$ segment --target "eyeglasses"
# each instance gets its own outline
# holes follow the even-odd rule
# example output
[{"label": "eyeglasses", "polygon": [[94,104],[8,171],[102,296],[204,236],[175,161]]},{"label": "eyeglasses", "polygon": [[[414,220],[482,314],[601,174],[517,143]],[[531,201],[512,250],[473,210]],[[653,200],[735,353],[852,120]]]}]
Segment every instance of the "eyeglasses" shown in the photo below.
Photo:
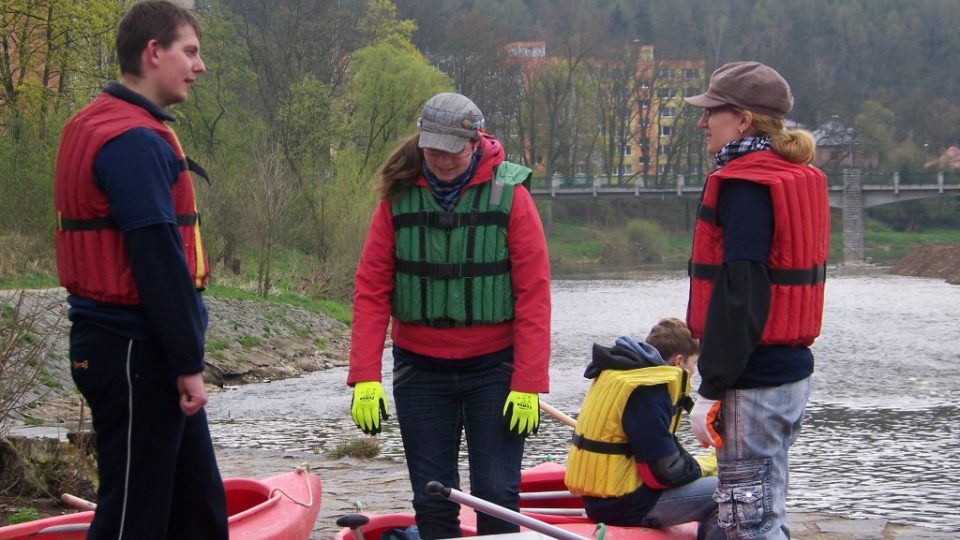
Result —
[{"label": "eyeglasses", "polygon": [[734,106],[725,104],[720,106],[704,108],[703,111],[702,116],[705,120],[709,118],[713,115],[725,112],[739,112],[738,108]]}]

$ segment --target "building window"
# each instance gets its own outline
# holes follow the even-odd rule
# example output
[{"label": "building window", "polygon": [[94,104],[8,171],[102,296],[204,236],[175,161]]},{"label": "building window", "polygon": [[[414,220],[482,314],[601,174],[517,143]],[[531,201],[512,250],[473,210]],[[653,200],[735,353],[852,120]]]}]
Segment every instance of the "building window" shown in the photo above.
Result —
[{"label": "building window", "polygon": [[668,137],[672,136],[673,132],[673,126],[669,125],[661,125],[660,128],[660,136],[663,137]]},{"label": "building window", "polygon": [[700,93],[697,87],[685,87],[684,90],[684,97],[691,97],[699,94]]},{"label": "building window", "polygon": [[632,147],[631,145],[627,145],[623,147],[623,155],[631,155],[632,153]]},{"label": "building window", "polygon": [[683,79],[688,80],[695,79],[699,78],[699,70],[687,68],[682,70],[682,75]]},{"label": "building window", "polygon": [[671,151],[671,146],[668,144],[664,144],[662,145],[661,145],[659,150],[661,155],[666,156],[670,155]]},{"label": "building window", "polygon": [[648,109],[650,106],[650,100],[646,99],[640,99],[642,100],[638,100],[638,106],[642,109]]},{"label": "building window", "polygon": [[676,109],[673,107],[671,107],[667,106],[669,107],[664,107],[662,111],[662,116],[666,118],[671,118],[676,116]]},{"label": "building window", "polygon": [[672,69],[668,68],[658,68],[657,73],[657,77],[661,79],[670,80],[674,80],[674,73]]},{"label": "building window", "polygon": [[657,96],[662,99],[666,99],[674,97],[674,90],[671,88],[660,88],[657,92]]}]

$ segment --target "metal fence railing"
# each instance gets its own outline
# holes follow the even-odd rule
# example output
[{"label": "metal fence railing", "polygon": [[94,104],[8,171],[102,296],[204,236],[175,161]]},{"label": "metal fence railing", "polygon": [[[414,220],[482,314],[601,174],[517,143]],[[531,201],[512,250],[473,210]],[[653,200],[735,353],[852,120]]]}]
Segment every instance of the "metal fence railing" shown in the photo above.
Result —
[{"label": "metal fence railing", "polygon": [[[577,189],[594,188],[601,190],[612,188],[629,189],[639,188],[644,189],[676,190],[678,186],[686,188],[702,187],[705,178],[702,173],[685,174],[641,175],[624,176],[621,181],[620,176],[590,175],[581,173],[569,177],[554,173],[551,183],[544,175],[533,175],[531,189]],[[932,186],[936,185],[955,186],[960,185],[960,171],[881,171],[861,170],[861,185],[878,186]],[[824,170],[828,178],[828,186],[839,187],[843,185],[844,173],[842,169]]]}]

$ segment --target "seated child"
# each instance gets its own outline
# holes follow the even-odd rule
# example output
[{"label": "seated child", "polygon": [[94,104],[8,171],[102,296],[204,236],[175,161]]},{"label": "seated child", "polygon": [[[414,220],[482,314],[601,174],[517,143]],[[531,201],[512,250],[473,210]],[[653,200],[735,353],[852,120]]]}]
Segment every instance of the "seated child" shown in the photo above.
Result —
[{"label": "seated child", "polygon": [[583,375],[593,381],[584,399],[569,454],[565,482],[571,492],[582,495],[589,519],[609,525],[663,527],[694,521],[700,522],[697,538],[715,539],[726,538],[716,519],[717,503],[711,498],[717,484],[715,455],[692,457],[680,444],[675,434],[683,412],[692,406],[690,381],[699,355],[699,345],[683,322],[672,317],[657,322],[643,343],[628,337],[619,337],[611,348],[593,344],[593,358]]}]

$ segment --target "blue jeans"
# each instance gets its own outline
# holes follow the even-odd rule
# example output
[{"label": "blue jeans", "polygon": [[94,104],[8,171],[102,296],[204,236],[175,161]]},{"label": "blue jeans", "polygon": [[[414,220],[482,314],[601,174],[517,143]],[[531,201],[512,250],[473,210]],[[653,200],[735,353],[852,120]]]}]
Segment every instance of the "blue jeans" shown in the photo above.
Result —
[{"label": "blue jeans", "polygon": [[717,477],[704,477],[684,485],[665,490],[661,493],[657,502],[646,515],[644,521],[652,526],[659,528],[695,521],[700,522],[697,539],[716,540],[725,538],[723,531],[718,527],[716,515],[717,505],[712,496],[717,486]]},{"label": "blue jeans", "polygon": [[[471,493],[475,496],[513,510],[518,510],[520,471],[525,439],[507,431],[504,426],[502,409],[509,392],[513,369],[512,348],[485,356],[487,361],[500,357],[491,367],[475,371],[425,369],[412,364],[419,358],[416,354],[394,347],[393,389],[398,421],[413,492],[413,505],[420,536],[425,540],[462,536],[459,521],[459,505],[442,497],[427,495],[424,490],[429,481],[436,480],[448,487],[460,488],[459,455],[462,435],[465,431],[468,452]],[[518,526],[477,512],[477,534],[484,535],[518,532]]]},{"label": "blue jeans", "polygon": [[719,484],[714,496],[719,506],[718,522],[730,539],[782,539],[790,537],[786,521],[786,501],[789,479],[788,451],[799,433],[805,408],[811,389],[811,377],[799,381],[773,387],[727,390],[722,403],[723,426],[722,433],[723,447],[717,450],[719,469]]}]

